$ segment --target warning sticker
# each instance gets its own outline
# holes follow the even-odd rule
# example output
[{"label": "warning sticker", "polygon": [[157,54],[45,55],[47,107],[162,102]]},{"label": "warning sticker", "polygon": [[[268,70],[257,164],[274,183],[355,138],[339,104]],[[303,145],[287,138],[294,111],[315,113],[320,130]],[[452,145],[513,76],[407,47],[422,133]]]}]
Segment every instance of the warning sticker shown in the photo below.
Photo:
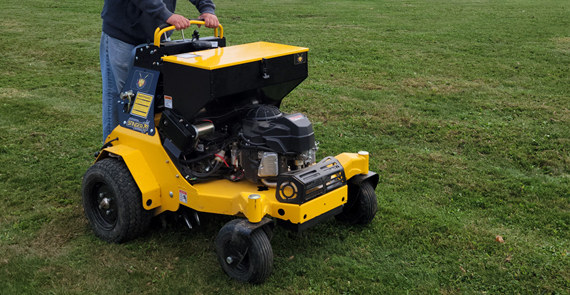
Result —
[{"label": "warning sticker", "polygon": [[150,107],[152,103],[153,97],[152,95],[146,94],[138,91],[135,101],[134,105],[131,111],[131,115],[134,115],[143,118],[147,118]]},{"label": "warning sticker", "polygon": [[189,59],[190,58],[198,57],[201,55],[192,54],[194,53],[181,53],[183,54],[179,54],[175,55],[176,57],[181,58]]},{"label": "warning sticker", "polygon": [[305,116],[301,115],[298,115],[294,116],[288,117],[289,120],[294,122],[295,121],[302,119]]},{"label": "warning sticker", "polygon": [[164,98],[164,107],[167,108],[172,109],[173,107],[172,101],[172,97],[170,96],[165,95]]},{"label": "warning sticker", "polygon": [[187,192],[183,191],[184,190],[179,190],[179,198],[180,202],[187,203]]}]

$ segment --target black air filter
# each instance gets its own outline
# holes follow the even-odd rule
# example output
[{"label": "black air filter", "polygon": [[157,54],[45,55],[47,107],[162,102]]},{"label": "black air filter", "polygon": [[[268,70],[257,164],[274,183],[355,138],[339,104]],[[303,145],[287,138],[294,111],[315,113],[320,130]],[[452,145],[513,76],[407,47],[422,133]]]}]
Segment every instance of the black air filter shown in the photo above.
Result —
[{"label": "black air filter", "polygon": [[268,121],[273,120],[282,116],[282,114],[280,110],[276,106],[268,105],[262,105],[249,110],[247,114],[246,113],[246,118],[251,120],[258,121]]}]

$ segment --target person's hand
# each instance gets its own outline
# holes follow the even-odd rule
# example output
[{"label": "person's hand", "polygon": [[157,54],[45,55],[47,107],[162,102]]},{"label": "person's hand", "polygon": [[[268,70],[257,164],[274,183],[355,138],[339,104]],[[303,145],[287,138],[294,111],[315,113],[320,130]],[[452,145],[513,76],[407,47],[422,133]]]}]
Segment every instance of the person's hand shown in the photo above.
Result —
[{"label": "person's hand", "polygon": [[199,19],[203,19],[207,28],[218,28],[219,24],[219,22],[217,16],[213,14],[209,13],[204,13],[199,16]]},{"label": "person's hand", "polygon": [[[177,14],[174,14],[166,20],[167,23],[176,27],[176,30],[180,30],[188,28],[190,25],[190,21],[185,17],[181,15]],[[217,22],[217,17],[216,20]]]}]

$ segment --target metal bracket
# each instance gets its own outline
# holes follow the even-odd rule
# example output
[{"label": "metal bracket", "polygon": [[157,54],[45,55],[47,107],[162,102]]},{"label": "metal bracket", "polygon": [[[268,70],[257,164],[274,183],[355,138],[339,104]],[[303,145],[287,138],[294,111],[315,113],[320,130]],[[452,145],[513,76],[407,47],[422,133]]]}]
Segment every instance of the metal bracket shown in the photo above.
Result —
[{"label": "metal bracket", "polygon": [[374,172],[370,171],[368,174],[362,175],[364,174],[359,174],[354,176],[347,181],[351,185],[360,186],[362,182],[366,181],[370,182],[375,190],[379,181],[379,175]]},{"label": "metal bracket", "polygon": [[267,74],[267,62],[266,58],[262,58],[261,63],[262,78],[265,79],[267,79],[271,77],[269,76],[271,75]]}]

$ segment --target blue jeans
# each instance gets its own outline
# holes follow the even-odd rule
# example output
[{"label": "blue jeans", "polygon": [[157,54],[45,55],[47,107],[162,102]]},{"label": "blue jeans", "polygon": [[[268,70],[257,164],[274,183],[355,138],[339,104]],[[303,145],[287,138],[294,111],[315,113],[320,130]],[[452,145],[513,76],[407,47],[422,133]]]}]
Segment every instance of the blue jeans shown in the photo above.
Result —
[{"label": "blue jeans", "polygon": [[120,100],[119,94],[128,76],[129,71],[132,67],[134,62],[134,51],[135,46],[119,40],[102,33],[100,44],[100,60],[102,79],[103,90],[102,99],[102,115],[103,139],[104,143],[109,135],[119,123],[118,115],[119,107],[116,101]]}]

